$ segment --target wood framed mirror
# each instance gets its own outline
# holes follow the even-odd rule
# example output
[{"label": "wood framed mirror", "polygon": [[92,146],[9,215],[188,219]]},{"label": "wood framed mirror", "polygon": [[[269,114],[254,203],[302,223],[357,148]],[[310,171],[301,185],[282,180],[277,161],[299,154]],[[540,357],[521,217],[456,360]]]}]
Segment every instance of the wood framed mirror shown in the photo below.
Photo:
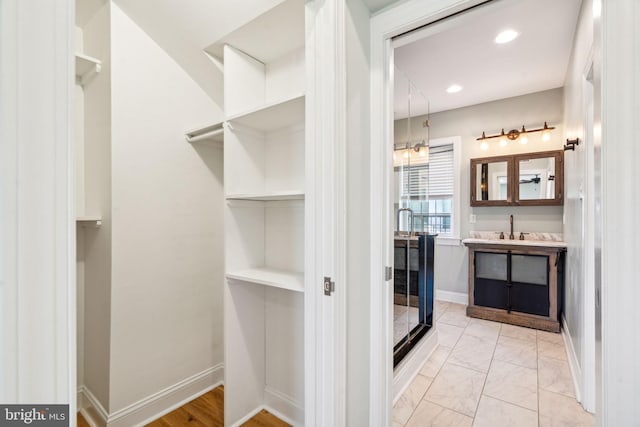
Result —
[{"label": "wood framed mirror", "polygon": [[563,194],[564,150],[549,151],[471,159],[470,164],[470,206],[546,206],[563,204]]},{"label": "wood framed mirror", "polygon": [[471,159],[470,169],[471,181],[471,206],[506,206],[513,204],[513,190],[512,177],[514,173],[514,169],[513,156],[498,156],[494,157]]},{"label": "wood framed mirror", "polygon": [[514,196],[516,205],[563,205],[563,173],[564,169],[563,162],[564,152],[561,150],[514,155]]}]

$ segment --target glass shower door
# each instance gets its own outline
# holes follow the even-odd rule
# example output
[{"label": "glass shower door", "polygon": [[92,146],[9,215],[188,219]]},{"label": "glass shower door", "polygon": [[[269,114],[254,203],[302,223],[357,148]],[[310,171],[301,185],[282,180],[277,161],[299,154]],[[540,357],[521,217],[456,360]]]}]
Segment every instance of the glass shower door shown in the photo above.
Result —
[{"label": "glass shower door", "polygon": [[420,118],[414,116],[411,110],[422,104],[426,108],[426,98],[396,69],[395,90],[406,93],[407,101],[404,107],[396,106],[396,137],[393,149],[395,186],[394,209],[395,216],[394,251],[394,367],[409,352],[430,327],[433,308],[433,290],[429,291],[428,283],[433,284],[433,236],[428,236],[428,136],[425,131]]}]

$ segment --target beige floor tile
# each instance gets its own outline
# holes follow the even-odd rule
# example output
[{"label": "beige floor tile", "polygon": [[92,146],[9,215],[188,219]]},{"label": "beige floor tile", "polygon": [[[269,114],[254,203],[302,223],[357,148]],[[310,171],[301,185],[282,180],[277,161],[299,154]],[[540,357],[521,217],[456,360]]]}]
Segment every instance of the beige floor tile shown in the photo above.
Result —
[{"label": "beige floor tile", "polygon": [[466,312],[455,309],[450,308],[438,319],[438,322],[460,327],[465,327],[470,323],[470,318],[466,316]]},{"label": "beige floor tile", "polygon": [[512,338],[535,342],[537,337],[536,330],[519,326],[507,324],[503,324],[500,333],[500,335]]},{"label": "beige floor tile", "polygon": [[422,399],[425,393],[432,381],[431,379],[418,374],[413,381],[403,393],[400,398],[393,407],[393,421],[403,425],[407,422],[411,415]]},{"label": "beige floor tile", "polygon": [[398,423],[400,422],[393,421],[392,426],[393,427],[404,427],[404,424]]},{"label": "beige floor tile", "polygon": [[564,345],[564,341],[561,334],[560,333],[556,333],[545,331],[538,330],[537,332],[537,336],[538,342],[543,341],[545,341],[557,344]]},{"label": "beige floor tile", "polygon": [[549,391],[562,394],[571,397],[575,396],[573,380],[572,379],[568,362],[562,360],[547,358],[539,358],[538,363],[538,372],[539,388]]},{"label": "beige floor tile", "polygon": [[438,322],[437,326],[438,334],[438,341],[442,346],[453,348],[462,334],[465,329],[460,327]]},{"label": "beige floor tile", "polygon": [[436,300],[434,306],[435,311],[436,313],[436,317],[438,317],[444,313],[448,308],[450,304],[449,302],[442,301]]},{"label": "beige floor tile", "polygon": [[396,320],[402,316],[406,316],[407,310],[408,312],[408,307],[405,305],[394,304],[394,320]]},{"label": "beige floor tile", "polygon": [[430,378],[434,378],[437,374],[451,352],[451,348],[439,345],[429,358],[421,369],[420,374]]},{"label": "beige floor tile", "polygon": [[538,427],[538,419],[537,412],[533,411],[505,402],[485,396],[482,396],[473,425],[475,427]]},{"label": "beige floor tile", "polygon": [[508,337],[508,336],[501,335],[498,340],[494,355],[494,359],[500,360],[530,368],[537,368],[537,359],[536,340],[532,341]]},{"label": "beige floor tile", "polygon": [[492,360],[496,342],[492,339],[486,339],[463,333],[456,345],[453,349],[447,362],[480,371],[484,373],[488,372]]},{"label": "beige floor tile", "polygon": [[591,427],[595,425],[595,420],[593,415],[585,411],[582,407],[575,399],[540,389],[539,427]]},{"label": "beige floor tile", "polygon": [[469,323],[464,332],[464,334],[471,335],[482,338],[486,339],[490,339],[496,342],[500,333],[501,325],[500,323],[485,320],[481,319],[471,318]]},{"label": "beige floor tile", "polygon": [[542,340],[538,340],[538,357],[545,357],[558,359],[563,360],[567,360],[567,356],[564,344],[559,344]]},{"label": "beige floor tile", "polygon": [[426,394],[424,399],[469,416],[474,416],[483,386],[485,381],[486,375],[480,372],[448,363],[445,363]]},{"label": "beige floor tile", "polygon": [[473,418],[464,415],[428,401],[424,400],[420,404],[416,409],[414,413],[406,425],[406,427],[434,427],[438,426],[457,427],[472,427]]},{"label": "beige floor tile", "polygon": [[491,366],[484,389],[483,394],[495,398],[532,410],[537,411],[538,407],[537,382],[537,370],[516,365],[506,362],[498,360],[494,360]]}]

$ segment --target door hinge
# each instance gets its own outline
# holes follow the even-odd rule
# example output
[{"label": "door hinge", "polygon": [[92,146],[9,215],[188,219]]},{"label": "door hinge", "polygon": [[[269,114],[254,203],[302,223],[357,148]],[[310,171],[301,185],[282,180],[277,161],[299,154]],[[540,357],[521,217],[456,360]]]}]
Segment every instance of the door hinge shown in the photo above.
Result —
[{"label": "door hinge", "polygon": [[385,268],[385,281],[389,281],[393,279],[393,267],[387,266]]},{"label": "door hinge", "polygon": [[335,282],[331,280],[331,277],[325,276],[323,281],[324,295],[328,296],[332,295],[330,294],[335,291]]}]

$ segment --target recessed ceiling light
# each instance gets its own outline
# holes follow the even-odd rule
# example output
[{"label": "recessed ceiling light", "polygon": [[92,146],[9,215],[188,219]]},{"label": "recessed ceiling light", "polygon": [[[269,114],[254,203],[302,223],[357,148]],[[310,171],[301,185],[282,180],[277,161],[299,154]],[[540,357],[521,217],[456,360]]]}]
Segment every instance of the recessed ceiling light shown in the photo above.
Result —
[{"label": "recessed ceiling light", "polygon": [[462,86],[455,84],[453,84],[447,88],[446,91],[451,94],[459,92],[464,88]]},{"label": "recessed ceiling light", "polygon": [[518,37],[519,33],[513,30],[505,30],[498,34],[495,39],[495,43],[499,44],[503,44],[508,43],[512,41]]}]

